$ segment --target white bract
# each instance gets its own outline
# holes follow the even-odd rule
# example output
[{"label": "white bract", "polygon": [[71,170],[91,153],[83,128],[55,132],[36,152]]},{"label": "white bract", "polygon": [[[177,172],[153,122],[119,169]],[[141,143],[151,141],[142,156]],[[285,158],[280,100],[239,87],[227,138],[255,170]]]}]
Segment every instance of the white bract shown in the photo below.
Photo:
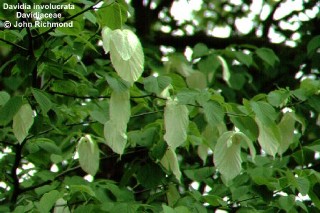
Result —
[{"label": "white bract", "polygon": [[79,142],[77,149],[79,156],[79,162],[82,169],[86,172],[93,176],[95,175],[98,170],[99,166],[99,156],[100,158],[99,149],[97,143],[92,139],[90,135],[86,135],[80,139]]},{"label": "white bract", "polygon": [[177,156],[174,150],[170,147],[169,147],[160,162],[163,167],[167,170],[172,172],[178,181],[180,181],[181,177],[181,172],[180,170],[178,161]]},{"label": "white bract", "polygon": [[241,173],[241,166],[242,160],[240,155],[241,153],[241,142],[244,141],[249,148],[253,161],[255,157],[255,150],[251,140],[244,134],[240,132],[228,131],[220,136],[215,147],[214,152],[214,163],[217,168],[227,182],[227,183]]},{"label": "white bract", "polygon": [[140,42],[137,36],[131,31],[127,29],[122,30],[118,29],[116,30],[112,30],[108,27],[104,27],[102,31],[103,47],[106,53],[110,52],[111,61],[115,69],[118,74],[122,79],[127,81],[132,84],[139,79],[143,71],[144,67],[144,56],[142,47]]},{"label": "white bract", "polygon": [[189,121],[188,113],[189,114],[187,107],[184,105],[180,105],[176,100],[172,100],[171,99],[167,100],[166,105],[164,112],[164,116],[165,128],[166,132],[164,136],[164,140],[166,141],[168,145],[174,149],[179,146],[183,144],[186,141],[187,137],[187,132]]},{"label": "white bract", "polygon": [[114,91],[111,95],[110,102],[110,120],[105,123],[104,128],[104,135],[106,140],[106,144],[116,153],[123,154],[126,145],[127,139],[126,130],[127,132],[127,124],[129,121],[131,113],[130,108],[131,110],[130,101],[130,96],[129,91],[119,92]]}]

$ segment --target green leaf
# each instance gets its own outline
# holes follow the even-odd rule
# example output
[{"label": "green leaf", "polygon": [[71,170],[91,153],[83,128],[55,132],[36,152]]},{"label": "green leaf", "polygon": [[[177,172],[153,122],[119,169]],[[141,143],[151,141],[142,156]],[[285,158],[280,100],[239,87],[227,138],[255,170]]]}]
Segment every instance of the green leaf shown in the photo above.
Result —
[{"label": "green leaf", "polygon": [[309,178],[301,177],[297,177],[296,180],[296,184],[299,191],[303,196],[307,195],[309,191],[310,187],[310,183],[308,179]]},{"label": "green leaf", "polygon": [[212,206],[226,206],[227,204],[222,198],[216,195],[205,195],[204,198],[204,200]]},{"label": "green leaf", "polygon": [[106,123],[109,119],[109,117],[107,113],[101,109],[102,110],[98,109],[100,110],[93,110],[89,112],[91,117],[95,120],[102,124]]},{"label": "green leaf", "polygon": [[264,61],[269,65],[274,67],[275,63],[280,61],[279,59],[272,49],[266,48],[260,48],[256,50],[256,54]]},{"label": "green leaf", "polygon": [[214,174],[215,170],[213,167],[205,167],[201,168],[195,169],[190,169],[182,171],[185,173],[185,174],[189,179],[197,181],[197,182],[201,182],[210,177]]},{"label": "green leaf", "polygon": [[187,131],[189,123],[189,119],[188,115],[189,113],[187,107],[184,105],[179,105],[177,101],[173,100],[169,100],[166,102],[166,106],[164,112],[164,119],[166,134],[165,132],[164,139],[168,145],[174,149],[181,145],[186,141],[187,137]]},{"label": "green leaf", "polygon": [[196,101],[198,97],[199,99],[200,92],[196,90],[192,89],[183,89],[177,94],[177,98],[180,104],[194,104],[192,105],[196,104]]},{"label": "green leaf", "polygon": [[156,77],[154,76],[150,76],[144,79],[144,86],[145,90],[150,91],[148,92],[154,93],[158,95],[160,95],[161,92],[171,84],[171,78],[166,76],[160,76]]},{"label": "green leaf", "polygon": [[309,96],[308,103],[312,108],[314,108],[319,114],[320,112],[320,95],[314,95],[310,97]]},{"label": "green leaf", "polygon": [[116,1],[107,5],[104,4],[97,12],[99,19],[100,22],[102,26],[107,26],[113,30],[117,29],[122,28],[123,23],[127,20],[127,6],[125,2],[123,1]]},{"label": "green leaf", "polygon": [[212,54],[207,57],[202,58],[198,64],[198,69],[202,72],[206,74],[208,74],[208,76],[210,76],[208,80],[211,82],[212,77],[213,79],[214,74],[219,66],[220,66],[220,62],[216,55],[215,55]]},{"label": "green leaf", "polygon": [[252,56],[238,51],[239,52],[235,52],[235,55],[237,59],[240,62],[244,64],[248,67],[252,64]]},{"label": "green leaf", "polygon": [[48,97],[47,97],[45,93],[40,90],[36,89],[32,89],[32,92],[37,102],[40,106],[41,109],[44,115],[45,114],[52,108],[52,103]]},{"label": "green leaf", "polygon": [[222,77],[225,82],[229,85],[230,84],[229,80],[230,82],[230,78],[231,76],[230,71],[228,66],[227,63],[223,57],[219,56],[217,56],[217,57],[220,62],[222,66]]},{"label": "green leaf", "polygon": [[250,139],[247,136],[240,132],[229,131],[222,134],[219,138],[215,147],[214,152],[214,163],[218,170],[220,172],[227,183],[241,173],[241,166],[242,160],[240,155],[241,151],[241,141],[244,140],[249,147],[253,160],[255,156],[255,150]]},{"label": "green leaf", "polygon": [[99,149],[97,143],[92,139],[90,135],[86,135],[79,140],[79,143],[77,149],[79,156],[79,162],[82,169],[86,172],[93,176],[95,175],[98,170],[99,166],[100,156]]},{"label": "green leaf", "polygon": [[51,154],[57,154],[57,155],[61,154],[61,150],[55,143],[55,142],[50,139],[46,138],[34,138],[29,141],[30,143],[34,143],[35,144],[39,147]]},{"label": "green leaf", "polygon": [[176,72],[180,74],[181,76],[186,77],[190,75],[193,71],[192,67],[183,54],[179,53],[173,53],[169,55],[169,60],[166,64],[167,69],[170,71]]},{"label": "green leaf", "polygon": [[158,128],[153,127],[147,128],[139,131],[138,130],[129,132],[128,135],[129,140],[134,144],[137,144],[141,146],[148,147],[150,147],[155,144],[154,143],[155,137],[158,133]]},{"label": "green leaf", "polygon": [[206,55],[207,53],[208,55],[209,50],[207,46],[206,45],[202,43],[199,43],[195,45],[193,49],[192,59],[193,57],[193,59],[201,57]]},{"label": "green leaf", "polygon": [[70,213],[70,212],[67,201],[65,199],[61,198],[60,198],[56,201],[55,206],[53,212],[56,213]]},{"label": "green leaf", "polygon": [[179,182],[180,182],[181,176],[181,172],[180,170],[178,161],[177,156],[174,150],[170,147],[169,147],[160,162],[163,167],[168,171],[171,171]]},{"label": "green leaf", "polygon": [[136,176],[137,174],[137,179],[141,185],[148,189],[151,188],[157,187],[165,177],[165,173],[162,170],[160,166],[152,162],[149,162],[145,165],[141,166],[141,168],[137,171]]},{"label": "green leaf", "polygon": [[0,106],[6,105],[5,104],[8,100],[9,102],[10,96],[7,92],[4,91],[0,91]]},{"label": "green leaf", "polygon": [[[234,104],[232,104],[227,107],[228,108],[229,116],[230,119],[235,126],[236,127],[242,132],[248,136],[251,140],[256,140],[258,136],[258,127],[256,123],[252,117],[248,116],[249,112],[246,111],[245,107]],[[229,107],[232,107],[232,109],[230,108]]]},{"label": "green leaf", "polygon": [[74,193],[79,192],[83,192],[93,197],[96,197],[96,195],[92,188],[89,186],[85,185],[81,184],[83,185],[71,185],[70,188],[71,192]]},{"label": "green leaf", "polygon": [[295,197],[293,196],[281,196],[278,201],[279,203],[280,208],[286,211],[287,212],[291,212],[292,208],[293,209],[295,205]]},{"label": "green leaf", "polygon": [[138,37],[131,31],[126,29],[122,30],[117,30],[111,31],[107,26],[102,30],[103,46],[106,53],[110,51],[111,61],[115,69],[118,74],[123,80],[127,81],[131,84],[139,79],[143,71],[144,67],[144,56],[141,44]]},{"label": "green leaf", "polygon": [[278,90],[275,90],[270,92],[267,97],[269,103],[274,106],[276,107],[280,107],[286,104],[290,96],[290,92],[286,90],[282,89]]},{"label": "green leaf", "polygon": [[25,103],[15,115],[13,118],[13,132],[15,136],[20,143],[24,142],[23,141],[27,136],[32,125],[34,121],[33,112],[30,105]]},{"label": "green leaf", "polygon": [[179,213],[190,213],[189,209],[185,206],[179,206],[173,209],[176,211],[174,212]]},{"label": "green leaf", "polygon": [[224,112],[220,105],[217,102],[211,101],[207,102],[206,102],[201,106],[203,106],[204,114],[207,121],[211,126],[215,126],[222,122],[223,122],[224,118]]},{"label": "green leaf", "polygon": [[20,96],[14,96],[8,101],[6,103],[1,109],[0,107],[0,125],[6,126],[4,125],[6,125],[11,121],[14,116],[19,110],[21,107],[23,103],[22,101],[22,97]]},{"label": "green leaf", "polygon": [[202,144],[199,145],[197,149],[197,153],[200,158],[203,162],[203,166],[206,163],[209,153],[208,154],[209,149],[210,148],[206,145],[202,143]]},{"label": "green leaf", "polygon": [[113,91],[118,92],[123,92],[127,91],[130,87],[129,83],[125,81],[120,78],[115,78],[108,75],[105,76],[105,77],[109,85],[112,89]]},{"label": "green leaf", "polygon": [[320,152],[320,139],[319,139],[315,141],[314,142],[307,146],[305,147],[316,152]]},{"label": "green leaf", "polygon": [[168,187],[166,194],[167,195],[167,199],[169,206],[173,207],[180,198],[180,195],[178,190],[177,189],[176,185],[172,184],[171,183]]},{"label": "green leaf", "polygon": [[56,190],[54,190],[44,194],[41,198],[39,202],[35,202],[35,204],[37,208],[39,211],[44,213],[46,212],[50,212],[50,210],[54,205],[57,200],[61,197],[60,193]]},{"label": "green leaf", "polygon": [[162,206],[163,212],[164,213],[176,213],[176,211],[172,208],[163,204]]},{"label": "green leaf", "polygon": [[259,132],[258,141],[262,149],[268,154],[273,156],[274,157],[276,153],[277,153],[280,146],[280,143],[281,137],[279,128],[273,123],[268,122],[268,124],[267,124],[263,122],[258,118],[256,116],[255,120],[258,126],[259,130]]},{"label": "green leaf", "polygon": [[84,17],[91,22],[91,23],[96,24],[97,19],[96,19],[95,15],[93,15],[91,11],[88,11],[84,13]]},{"label": "green leaf", "polygon": [[272,106],[266,102],[262,101],[258,101],[258,102],[251,101],[250,104],[252,108],[256,115],[259,119],[261,121],[266,125],[274,123],[273,122],[277,118],[277,114],[276,112]]},{"label": "green leaf", "polygon": [[107,212],[114,213],[135,213],[140,211],[137,211],[139,207],[140,206],[136,204],[126,203],[120,203],[116,205],[109,211]]},{"label": "green leaf", "polygon": [[188,76],[187,76],[186,80],[188,87],[192,88],[201,89],[205,89],[207,86],[207,79],[204,73],[203,73],[199,71],[194,71]]},{"label": "green leaf", "polygon": [[285,113],[280,122],[278,125],[279,131],[281,135],[280,145],[278,150],[278,154],[282,155],[289,147],[294,141],[293,140],[294,136],[295,124],[294,112],[287,112],[289,113]]},{"label": "green leaf", "polygon": [[308,55],[310,55],[314,53],[314,51],[315,53],[317,49],[320,48],[320,35],[314,37],[308,42],[307,49]]}]

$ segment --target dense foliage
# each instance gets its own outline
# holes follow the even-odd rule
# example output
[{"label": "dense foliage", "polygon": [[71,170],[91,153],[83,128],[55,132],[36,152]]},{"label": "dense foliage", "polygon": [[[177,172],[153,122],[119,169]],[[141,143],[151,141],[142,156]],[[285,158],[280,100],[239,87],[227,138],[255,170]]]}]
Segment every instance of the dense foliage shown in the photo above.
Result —
[{"label": "dense foliage", "polygon": [[[173,213],[214,212],[218,209],[230,212],[320,212],[320,73],[320,28],[319,1],[295,1],[299,8],[294,8],[287,14],[278,14],[289,1],[203,0],[200,7],[193,11],[191,18],[178,19],[172,10],[177,2],[165,0],[106,0],[102,1],[64,0],[53,3],[74,5],[74,9],[47,10],[48,13],[62,13],[59,23],[73,22],[73,27],[30,27],[4,29],[4,21],[16,22],[16,10],[0,10],[2,25],[0,33],[0,162],[0,212],[29,212],[156,212]],[[44,4],[48,1],[11,0],[10,4],[26,3]],[[241,31],[239,22],[244,19],[253,26],[246,32]],[[214,30],[218,27],[229,30],[223,38],[215,36]],[[261,12],[254,12],[257,2],[261,3]],[[20,21],[34,22],[30,19],[21,17]],[[18,9],[22,12],[37,12],[27,9]]]}]

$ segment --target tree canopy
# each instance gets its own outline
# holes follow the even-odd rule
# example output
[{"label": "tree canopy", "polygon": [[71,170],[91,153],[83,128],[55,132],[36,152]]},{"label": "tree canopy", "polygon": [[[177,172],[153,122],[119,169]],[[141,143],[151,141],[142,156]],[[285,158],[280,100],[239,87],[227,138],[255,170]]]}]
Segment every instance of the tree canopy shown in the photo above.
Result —
[{"label": "tree canopy", "polygon": [[73,0],[51,1],[12,0],[0,6],[0,171],[0,212],[53,212],[58,213],[79,212],[153,212],[174,213],[213,212],[220,210],[231,212],[320,212],[320,202],[320,17],[318,0],[291,1],[262,0],[258,1],[244,0],[181,0],[177,1],[161,0]]}]

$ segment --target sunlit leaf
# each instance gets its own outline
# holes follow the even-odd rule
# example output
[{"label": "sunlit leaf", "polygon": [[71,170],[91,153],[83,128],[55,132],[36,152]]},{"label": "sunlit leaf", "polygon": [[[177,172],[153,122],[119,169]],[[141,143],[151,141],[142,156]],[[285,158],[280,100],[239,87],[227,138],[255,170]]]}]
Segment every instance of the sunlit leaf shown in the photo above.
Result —
[{"label": "sunlit leaf", "polygon": [[112,92],[110,99],[109,108],[110,120],[113,120],[117,126],[126,127],[127,124],[130,118],[131,113],[130,102],[130,96],[129,91],[126,91],[122,92]]},{"label": "sunlit leaf", "polygon": [[96,142],[92,139],[90,135],[86,135],[79,140],[79,143],[77,149],[79,156],[79,162],[82,169],[86,172],[93,176],[95,175],[98,170],[99,166],[99,157],[100,155],[98,146]]},{"label": "sunlit leaf", "polygon": [[131,31],[126,29],[124,30],[117,29],[112,32],[112,36],[111,39],[112,41],[115,45],[115,49],[123,60],[127,61],[128,60],[133,56],[138,48],[141,48],[141,45],[139,40],[137,36]]},{"label": "sunlit leaf", "polygon": [[126,145],[127,139],[126,131],[127,129],[127,124],[130,118],[131,113],[130,102],[130,95],[128,90],[123,92],[112,92],[109,105],[110,113],[110,120],[104,124],[104,135],[106,140],[106,144],[115,152],[119,154],[123,154]]},{"label": "sunlit leaf", "polygon": [[181,172],[180,170],[178,161],[177,156],[174,150],[170,147],[169,147],[160,162],[163,167],[167,170],[172,172],[175,175],[176,179],[180,181],[181,176]]},{"label": "sunlit leaf", "polygon": [[229,68],[227,63],[223,57],[219,56],[217,56],[217,57],[220,62],[222,66],[222,77],[225,82],[229,84],[230,78],[231,76]]},{"label": "sunlit leaf", "polygon": [[[241,146],[248,146],[253,160],[256,153],[253,145],[251,140],[244,134],[240,132],[229,131],[222,134],[219,138],[215,147],[214,152],[214,163],[217,168],[227,183],[241,173],[241,166],[242,160],[240,155],[241,151]],[[242,144],[243,140],[246,144]]]},{"label": "sunlit leaf", "polygon": [[187,107],[184,105],[180,105],[177,101],[173,100],[167,100],[164,115],[165,128],[166,132],[164,138],[168,145],[172,147],[174,149],[179,146],[183,144],[186,141],[187,137],[187,132],[189,121],[188,113],[189,114]]},{"label": "sunlit leaf", "polygon": [[278,125],[280,131],[281,137],[278,153],[278,154],[282,155],[289,147],[294,141],[293,140],[294,137],[295,123],[294,113],[292,112],[287,112],[289,113],[285,113],[280,122]]},{"label": "sunlit leaf", "polygon": [[104,135],[106,144],[113,150],[113,152],[120,154],[120,155],[123,154],[127,142],[126,127],[119,127],[115,121],[111,120],[110,120],[104,124]]},{"label": "sunlit leaf", "polygon": [[122,79],[127,81],[131,84],[139,79],[143,71],[144,67],[144,56],[141,44],[137,36],[131,31],[127,29],[121,30],[118,29],[113,31],[106,27],[102,29],[103,46],[106,53],[110,51],[111,61],[115,69],[118,74]]},{"label": "sunlit leaf", "polygon": [[25,103],[15,115],[13,118],[13,131],[15,136],[21,144],[23,141],[27,136],[32,125],[34,121],[33,112],[30,105]]},{"label": "sunlit leaf", "polygon": [[109,28],[108,27],[104,27],[102,30],[102,35],[103,47],[106,54],[109,53],[110,49],[110,44],[112,35],[110,34],[112,34],[112,30]]},{"label": "sunlit leaf", "polygon": [[281,139],[279,128],[275,125],[276,124],[270,123],[267,125],[260,120],[259,118],[255,118],[255,120],[258,126],[259,130],[259,132],[258,141],[262,149],[268,154],[273,156],[274,157],[278,150],[280,146],[280,142],[279,142]]}]

